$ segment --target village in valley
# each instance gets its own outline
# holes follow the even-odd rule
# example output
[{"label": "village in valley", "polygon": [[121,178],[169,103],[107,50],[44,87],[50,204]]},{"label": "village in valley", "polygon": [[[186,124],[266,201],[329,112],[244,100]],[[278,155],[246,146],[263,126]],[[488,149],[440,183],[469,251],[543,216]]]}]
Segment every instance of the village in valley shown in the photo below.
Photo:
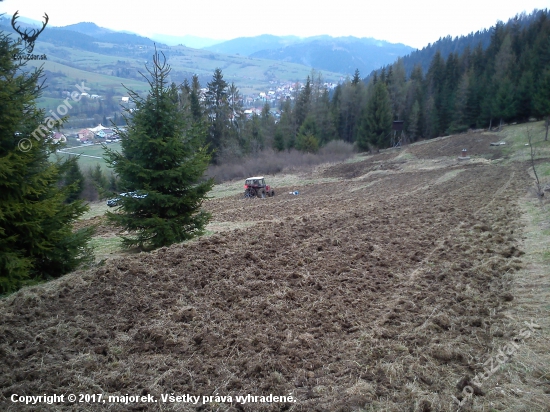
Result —
[{"label": "village in valley", "polygon": [[[276,120],[280,118],[281,114],[281,107],[285,100],[295,101],[297,95],[305,86],[302,82],[286,83],[271,82],[272,84],[268,91],[249,95],[240,95],[240,103],[243,109],[243,113],[248,119],[254,115],[260,115],[265,105],[269,103],[270,113]],[[124,131],[126,127],[122,126],[115,127],[112,123],[114,118],[110,117],[106,117],[104,121],[93,127],[83,128],[70,128],[70,120],[64,133],[59,132],[55,132],[52,137],[53,142],[58,142],[64,138],[69,139],[73,139],[71,143],[84,145],[101,144],[107,144],[119,142],[120,138],[116,130]],[[80,94],[82,99],[102,100],[105,98],[101,95],[84,92]],[[119,102],[122,107],[129,107],[131,103],[129,96],[121,96]],[[325,82],[322,86],[325,90],[330,91],[335,89],[339,84]],[[201,88],[201,100],[203,100],[208,88]],[[67,91],[63,91],[64,95],[70,93]],[[127,109],[132,112],[132,108]]]},{"label": "village in valley", "polygon": [[83,144],[87,145],[97,143],[97,144],[104,143],[111,143],[119,141],[119,136],[114,128],[106,127],[101,124],[97,126],[92,128],[85,128],[78,131],[77,136],[78,141]]}]

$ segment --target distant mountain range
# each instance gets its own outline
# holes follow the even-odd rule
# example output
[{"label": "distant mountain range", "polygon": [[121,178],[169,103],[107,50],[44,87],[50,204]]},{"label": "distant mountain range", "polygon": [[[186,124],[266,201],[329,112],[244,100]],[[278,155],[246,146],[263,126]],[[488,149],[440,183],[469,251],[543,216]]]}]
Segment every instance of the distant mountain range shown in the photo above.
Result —
[{"label": "distant mountain range", "polygon": [[[42,66],[46,81],[43,95],[44,99],[58,99],[73,88],[75,83],[84,82],[92,87],[92,94],[124,96],[128,93],[125,86],[139,93],[145,93],[149,87],[142,75],[156,50],[164,55],[171,69],[170,81],[179,84],[197,75],[201,85],[205,86],[211,79],[215,68],[222,68],[225,80],[235,84],[243,95],[256,95],[260,92],[266,92],[277,85],[304,82],[312,68],[300,64],[219,53],[177,45],[172,47],[133,33],[115,31],[100,27],[93,23],[87,22],[61,27],[47,26],[37,39],[34,52],[48,57],[45,61],[28,61],[27,68]],[[14,41],[20,37],[11,27],[10,16],[0,16],[0,32],[10,32]],[[323,77],[327,82],[336,83],[343,77],[343,73],[323,71]],[[34,22],[20,21],[21,28],[36,29]],[[47,104],[51,104],[55,100],[50,100]]]},{"label": "distant mountain range", "polygon": [[238,38],[205,48],[213,52],[229,54],[238,54],[253,57],[302,64],[320,70],[326,70],[351,75],[358,69],[365,76],[373,70],[394,62],[397,58],[413,52],[414,48],[401,44],[395,44],[370,38],[318,36],[305,38],[290,36],[281,37],[269,35],[263,35],[249,38]]},{"label": "distant mountain range", "polygon": [[68,31],[72,32],[76,32],[90,37],[93,42],[101,41],[102,42],[122,45],[126,44],[135,45],[153,45],[154,41],[150,39],[131,32],[124,32],[116,31],[100,27],[91,22],[83,22],[61,27],[53,27],[48,31],[43,32],[58,37],[56,34],[67,34]]},{"label": "distant mountain range", "polygon": [[264,50],[277,49],[298,43],[304,40],[296,36],[283,36],[283,37],[266,34],[253,37],[242,37],[226,41],[204,48],[206,50],[218,53],[231,54],[236,54],[245,56],[249,56],[257,52]]},{"label": "distant mountain range", "polygon": [[[124,46],[129,45],[135,46],[144,45],[151,46],[155,43],[150,39],[133,33],[116,31],[100,27],[91,22],[83,22],[61,27],[55,27],[47,26],[45,30],[40,35],[38,41],[50,42],[57,45],[69,47],[73,47],[88,51],[97,51],[101,49],[106,50],[100,46],[100,43],[109,43],[115,45],[114,49],[110,50],[111,54],[121,54],[118,52],[123,52]],[[9,17],[0,18],[0,28],[5,31],[14,33]],[[19,22],[22,29],[29,28],[36,28],[31,19],[23,19]]]},{"label": "distant mountain range", "polygon": [[[157,34],[146,37],[135,33],[116,31],[98,26],[92,22],[82,22],[61,27],[49,27],[41,35],[40,40],[70,47],[78,47],[88,51],[101,51],[111,54],[125,54],[118,47],[108,52],[100,43],[108,43],[123,47],[123,45],[142,46],[150,46],[156,43],[166,47],[179,45],[227,55],[237,55],[305,65],[320,71],[335,72],[350,76],[358,69],[362,75],[366,76],[374,70],[394,62],[397,58],[413,52],[414,48],[401,44],[395,44],[371,38],[341,37],[334,38],[328,35],[303,38],[295,36],[276,36],[267,34],[254,37],[243,37],[227,41],[222,41],[192,36],[176,36]],[[40,24],[40,22],[22,18],[20,22],[24,24]]]},{"label": "distant mountain range", "polygon": [[[409,46],[368,38],[319,36],[304,38],[289,36],[262,35],[254,37],[243,37],[215,44],[216,40],[189,36],[153,35],[153,39],[128,32],[120,32],[100,27],[90,22],[83,22],[62,27],[52,28],[44,33],[44,41],[56,36],[58,41],[76,41],[88,43],[87,49],[95,51],[97,47],[97,41],[121,45],[126,44],[152,46],[156,40],[157,44],[172,46],[181,44],[187,47],[196,48],[222,54],[237,55],[300,64],[322,71],[336,72],[351,76],[357,68],[365,76],[374,70],[394,62],[397,58],[408,54],[416,49]],[[65,31],[76,32],[90,37],[87,41],[83,38],[73,39]]]},{"label": "distant mountain range", "polygon": [[82,22],[78,23],[60,27],[54,27],[54,29],[61,29],[73,31],[88,35],[94,37],[100,38],[105,35],[116,33],[116,31],[105,28],[97,26],[95,23],[89,22]]},{"label": "distant mountain range", "polygon": [[189,35],[181,36],[177,36],[158,34],[153,34],[148,36],[151,39],[165,44],[169,46],[173,46],[182,45],[191,48],[199,49],[203,49],[216,44],[223,42],[225,40],[218,40],[207,38],[198,37]]}]

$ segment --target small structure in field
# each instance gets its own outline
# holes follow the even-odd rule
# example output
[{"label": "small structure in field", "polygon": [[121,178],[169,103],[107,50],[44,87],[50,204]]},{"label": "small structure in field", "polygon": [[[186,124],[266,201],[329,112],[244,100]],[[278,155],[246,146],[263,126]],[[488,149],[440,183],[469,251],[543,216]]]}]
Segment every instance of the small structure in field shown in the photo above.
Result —
[{"label": "small structure in field", "polygon": [[403,128],[404,121],[393,121],[392,128],[391,147],[401,147],[403,143],[404,145],[406,138],[405,140],[404,126]]},{"label": "small structure in field", "polygon": [[467,154],[467,149],[462,149],[461,156],[458,157],[458,160],[469,160],[470,158]]}]

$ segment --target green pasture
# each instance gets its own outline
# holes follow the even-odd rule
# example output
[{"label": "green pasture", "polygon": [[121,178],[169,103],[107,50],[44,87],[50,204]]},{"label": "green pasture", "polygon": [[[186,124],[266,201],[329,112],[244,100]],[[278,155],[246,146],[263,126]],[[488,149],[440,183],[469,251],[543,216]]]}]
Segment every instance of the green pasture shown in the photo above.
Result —
[{"label": "green pasture", "polygon": [[[87,169],[95,167],[98,163],[104,171],[108,173],[110,170],[103,158],[104,152],[102,145],[91,145],[87,146],[78,146],[68,147],[56,153],[62,158],[67,158],[73,156],[79,156],[78,161],[79,166],[82,171],[86,171]],[[106,146],[115,150],[120,150],[120,143],[111,143]]]},{"label": "green pasture", "polygon": [[[531,156],[531,148],[528,143],[528,134],[530,134],[533,147],[534,159],[550,158],[550,136],[548,141],[544,141],[545,133],[545,126],[542,120],[537,122],[532,122],[516,125],[505,126],[502,131],[495,134],[507,144],[502,147],[503,153],[513,161],[523,161],[530,160]],[[550,169],[548,169],[548,164],[540,164],[538,167],[546,173],[546,169],[550,174]]]}]

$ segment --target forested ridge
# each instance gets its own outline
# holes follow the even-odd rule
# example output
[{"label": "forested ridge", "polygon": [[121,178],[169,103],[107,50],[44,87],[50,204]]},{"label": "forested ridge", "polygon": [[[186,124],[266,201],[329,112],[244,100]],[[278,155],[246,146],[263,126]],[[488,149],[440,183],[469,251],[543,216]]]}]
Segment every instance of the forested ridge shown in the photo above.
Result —
[{"label": "forested ridge", "polygon": [[[550,114],[550,24],[548,9],[518,16],[507,23],[499,22],[489,30],[454,40],[445,38],[421,51],[415,52],[376,72],[361,82],[358,70],[353,78],[339,85],[329,97],[318,79],[309,79],[296,97],[293,107],[288,102],[283,105],[281,121],[276,126],[273,144],[277,149],[296,147],[300,149],[307,140],[307,148],[336,138],[356,144],[362,150],[387,147],[391,144],[391,127],[394,120],[403,120],[405,137],[410,141],[466,131],[471,128],[491,128],[506,122],[523,122],[533,118],[544,118]],[[414,58],[434,53],[425,71],[423,61]],[[407,65],[413,61],[417,61],[408,75]],[[468,41],[479,39],[477,45],[470,45]]]},{"label": "forested ridge", "polygon": [[[433,58],[438,50],[445,60],[452,53],[461,54],[468,48],[472,49],[479,44],[485,50],[491,42],[492,28],[486,28],[463,36],[451,37],[452,36],[441,37],[435,42],[429,44],[424,48],[414,51],[403,57],[403,61],[408,77],[416,65],[420,65],[424,71],[427,71]],[[522,13],[508,20],[506,26],[514,26],[516,30],[525,28],[532,24],[544,14],[546,14],[546,10],[536,10],[529,14]],[[375,72],[380,72],[381,68],[372,72],[371,75]]]},{"label": "forested ridge", "polygon": [[409,136],[429,138],[477,127],[487,128],[501,122],[521,122],[533,117],[543,117],[548,115],[550,46],[550,23],[548,19],[548,10],[539,10],[527,15],[519,15],[505,23],[499,22],[490,29],[454,39],[447,37],[419,51],[414,52],[393,64],[372,74],[366,81],[374,83],[380,79],[388,85],[394,118],[405,121],[405,128]]}]

